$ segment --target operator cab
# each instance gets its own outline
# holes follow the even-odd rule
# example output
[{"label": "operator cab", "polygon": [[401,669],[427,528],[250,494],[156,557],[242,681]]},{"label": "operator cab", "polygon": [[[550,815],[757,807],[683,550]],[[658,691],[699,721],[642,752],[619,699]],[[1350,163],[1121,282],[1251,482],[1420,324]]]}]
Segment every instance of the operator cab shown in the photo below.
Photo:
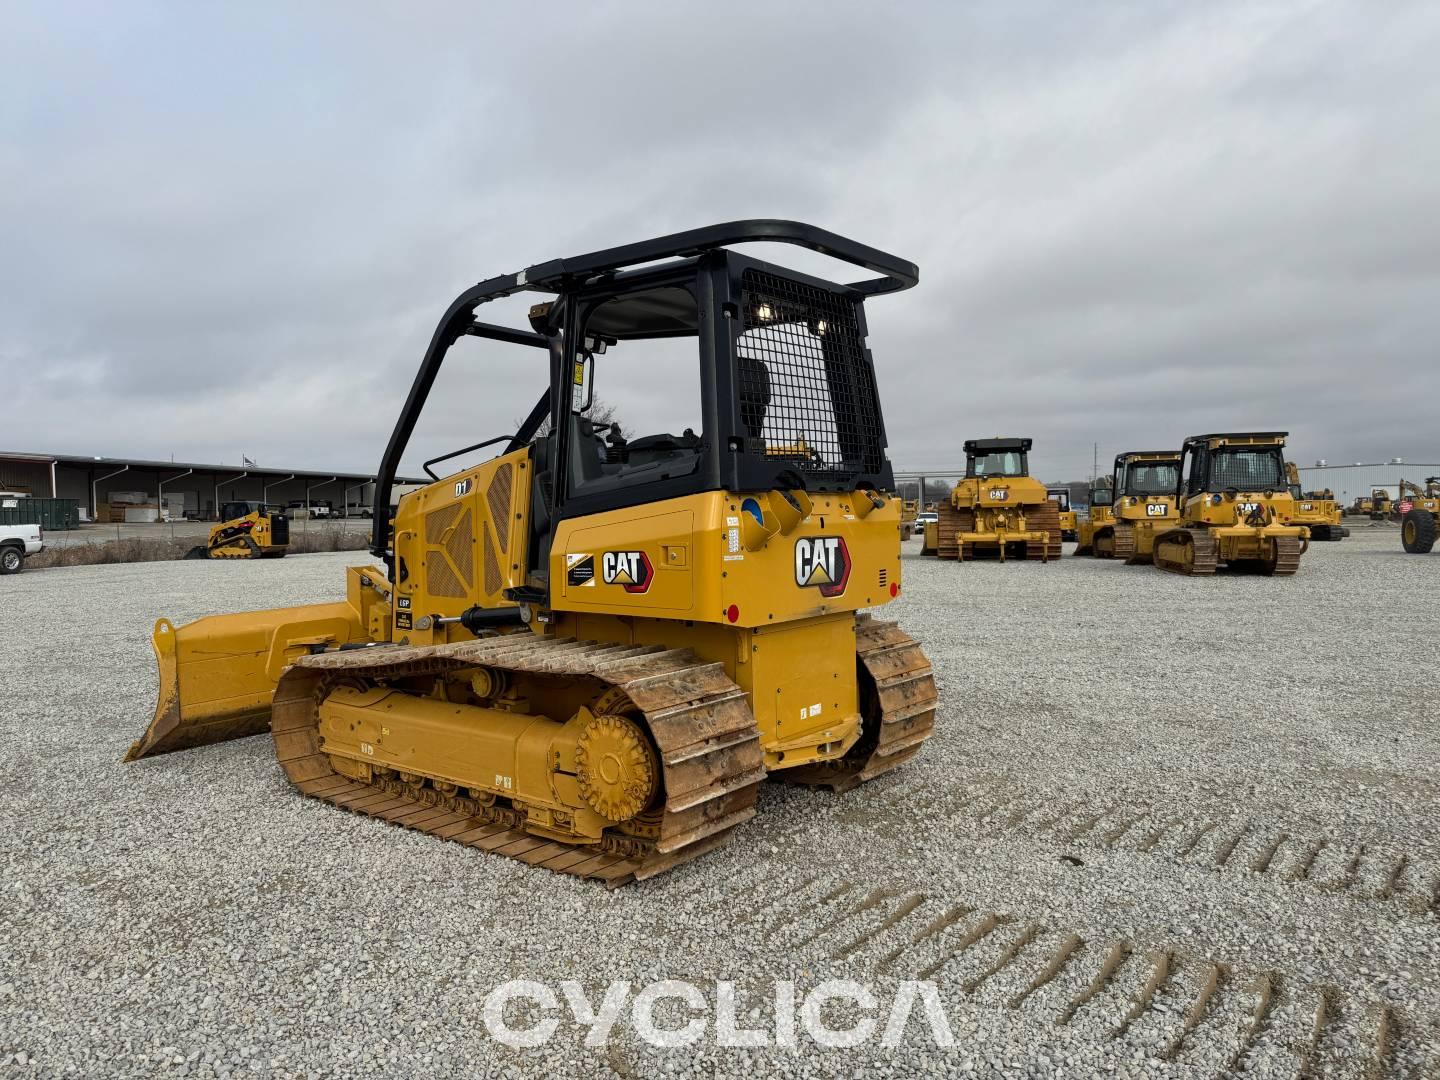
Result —
[{"label": "operator cab", "polygon": [[[528,447],[534,464],[527,571],[539,590],[545,589],[550,540],[559,521],[711,491],[793,493],[878,493],[895,489],[862,306],[867,297],[912,287],[919,278],[914,264],[797,221],[751,220],[724,224],[534,266],[481,283],[457,298],[433,339],[380,467],[375,506],[385,506],[408,438],[446,353],[460,337],[473,336],[544,349],[550,357],[549,388],[514,435],[494,438],[425,462],[427,474],[441,461],[500,443],[504,454]],[[731,245],[756,242],[795,244],[880,275],[847,283],[822,279],[739,253]],[[528,331],[478,321],[473,312],[484,302],[523,291],[551,294],[530,308]],[[371,552],[389,561],[391,554],[388,517],[377,512]]]},{"label": "operator cab", "polygon": [[1175,452],[1132,452],[1118,455],[1115,462],[1114,489],[1122,497],[1144,498],[1174,495],[1179,485],[1180,469],[1180,454]]},{"label": "operator cab", "polygon": [[966,455],[966,478],[977,478],[988,479],[1004,477],[1028,477],[1028,452],[1033,444],[1031,438],[991,438],[968,440],[963,444]]},{"label": "operator cab", "polygon": [[1266,493],[1289,492],[1283,450],[1286,432],[1264,432],[1196,436],[1186,439],[1182,452],[1183,492],[1190,496],[1208,492]]}]

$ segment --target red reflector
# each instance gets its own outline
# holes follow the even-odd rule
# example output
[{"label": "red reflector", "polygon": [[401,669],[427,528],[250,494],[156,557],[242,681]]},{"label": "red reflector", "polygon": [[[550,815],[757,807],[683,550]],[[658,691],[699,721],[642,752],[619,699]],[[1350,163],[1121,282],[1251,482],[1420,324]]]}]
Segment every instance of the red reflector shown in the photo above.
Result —
[{"label": "red reflector", "polygon": [[728,607],[726,612],[726,616],[729,622],[733,624],[738,621],[740,614],[739,607],[733,604]]},{"label": "red reflector", "polygon": [[900,590],[899,584],[892,582],[890,586],[890,594],[892,598],[897,597]]}]

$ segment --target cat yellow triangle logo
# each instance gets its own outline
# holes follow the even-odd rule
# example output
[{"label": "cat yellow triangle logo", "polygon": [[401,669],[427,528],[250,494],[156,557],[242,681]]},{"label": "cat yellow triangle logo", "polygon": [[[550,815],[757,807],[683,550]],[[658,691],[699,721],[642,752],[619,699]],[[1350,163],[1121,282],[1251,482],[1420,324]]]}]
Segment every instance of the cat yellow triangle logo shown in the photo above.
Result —
[{"label": "cat yellow triangle logo", "polygon": [[807,586],[828,584],[832,582],[831,577],[823,565],[818,564],[813,567],[812,571],[804,583]]},{"label": "cat yellow triangle logo", "polygon": [[635,584],[634,580],[628,570],[623,569],[619,569],[614,575],[612,579],[612,583],[623,584]]}]

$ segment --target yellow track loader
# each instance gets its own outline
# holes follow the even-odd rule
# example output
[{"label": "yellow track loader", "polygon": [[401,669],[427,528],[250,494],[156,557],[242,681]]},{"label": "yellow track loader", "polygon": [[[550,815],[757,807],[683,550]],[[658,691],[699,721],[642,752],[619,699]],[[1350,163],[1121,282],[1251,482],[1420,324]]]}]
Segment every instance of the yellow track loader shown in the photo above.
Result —
[{"label": "yellow track loader", "polygon": [[1069,487],[1052,487],[1046,489],[1047,496],[1057,507],[1061,540],[1067,542],[1076,542],[1078,538],[1078,512],[1071,507]]},{"label": "yellow track loader", "polygon": [[1402,544],[1406,552],[1423,554],[1432,551],[1436,540],[1437,521],[1440,517],[1440,477],[1431,477],[1426,479],[1424,488],[1405,480],[1400,481]]},{"label": "yellow track loader", "polygon": [[1095,479],[1092,483],[1089,494],[1089,506],[1086,518],[1077,522],[1077,545],[1074,555],[1094,555],[1094,537],[1097,531],[1114,521],[1113,504],[1113,479],[1107,475]]},{"label": "yellow track loader", "polygon": [[901,505],[900,526],[900,534],[902,539],[909,539],[915,530],[915,525],[919,510],[918,500],[903,500]]},{"label": "yellow track loader", "polygon": [[1330,489],[1303,492],[1298,469],[1293,462],[1286,462],[1287,477],[1294,506],[1288,523],[1308,527],[1311,541],[1339,541],[1349,535],[1349,528],[1342,526],[1343,512]]},{"label": "yellow track loader", "polygon": [[1045,562],[1061,556],[1060,510],[1048,497],[1044,484],[1028,475],[1028,454],[1033,441],[1028,438],[990,438],[965,441],[966,473],[947,499],[940,501],[936,552],[939,558],[966,561],[981,557],[1006,558],[1012,556]]},{"label": "yellow track loader", "polygon": [[280,558],[286,554],[289,542],[289,519],[279,507],[247,502],[231,502],[223,504],[220,515],[221,521],[211,528],[206,544],[191,549],[185,556],[190,559],[215,559]]},{"label": "yellow track loader", "polygon": [[[915,265],[807,224],[762,219],[720,225],[530,267],[482,282],[456,298],[436,329],[383,457],[375,487],[372,553],[381,565],[351,568],[339,603],[210,617],[179,628],[162,619],[153,633],[161,684],[154,718],[128,760],[270,730],[281,767],[299,792],[348,809],[559,872],[620,884],[652,876],[719,845],[754,814],[758,786],[767,776],[843,791],[909,762],[932,733],[937,696],[930,664],[901,627],[860,612],[887,604],[900,593],[899,502],[880,493],[894,489],[863,303],[917,283]],[[391,521],[389,495],[412,432],[447,353],[468,337],[501,343],[549,368],[548,387],[518,430],[425,462],[431,484],[401,497]],[[645,342],[669,343],[668,363],[694,366],[698,427],[628,438],[589,417],[597,383],[623,411],[624,381],[604,382],[610,359]],[[864,268],[873,276],[843,285],[735,252],[734,244],[791,243]],[[524,291],[543,294],[523,328],[478,321],[479,305]],[[442,476],[433,466],[498,445],[498,456]]]},{"label": "yellow track loader", "polygon": [[1308,528],[1288,523],[1294,508],[1286,477],[1283,449],[1287,432],[1262,432],[1205,435],[1188,438],[1183,445],[1178,489],[1179,525],[1156,536],[1153,563],[1164,570],[1187,575],[1212,575],[1222,562],[1236,569],[1252,569],[1268,575],[1292,575],[1308,545]]},{"label": "yellow track loader", "polygon": [[1131,565],[1153,562],[1156,537],[1180,522],[1176,491],[1178,485],[1181,454],[1177,451],[1131,451],[1118,454],[1115,460],[1112,484],[1114,499],[1110,522],[1096,528],[1093,539],[1094,553],[1099,558],[1116,559]]}]

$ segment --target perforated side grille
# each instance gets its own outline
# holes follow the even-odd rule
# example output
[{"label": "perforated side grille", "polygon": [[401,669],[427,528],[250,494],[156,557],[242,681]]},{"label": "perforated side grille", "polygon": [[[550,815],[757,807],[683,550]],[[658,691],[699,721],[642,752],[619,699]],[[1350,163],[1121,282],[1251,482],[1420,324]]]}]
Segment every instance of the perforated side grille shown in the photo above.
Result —
[{"label": "perforated side grille", "polygon": [[753,269],[745,271],[742,280],[743,332],[737,343],[738,390],[741,416],[752,438],[761,440],[765,457],[779,460],[815,479],[841,481],[858,473],[879,471],[884,463],[878,395],[859,326],[856,304],[842,295]]},{"label": "perforated side grille", "polygon": [[468,507],[462,515],[447,545],[447,552],[464,582],[468,583],[474,580],[474,539],[471,514]]},{"label": "perforated side grille", "polygon": [[466,591],[450,566],[438,552],[432,552],[426,561],[427,588],[431,595],[445,597],[465,597]]},{"label": "perforated side grille", "polygon": [[487,534],[484,546],[484,587],[486,594],[492,596],[501,590],[503,583],[494,545]]},{"label": "perforated side grille", "polygon": [[426,563],[427,584],[431,595],[447,597],[466,597],[474,577],[474,536],[471,511],[463,503],[456,503],[427,514],[425,525],[427,547],[431,549],[427,554]]},{"label": "perforated side grille", "polygon": [[493,529],[501,552],[508,552],[509,521],[511,510],[513,479],[513,465],[507,462],[497,469],[488,489],[487,497]]},{"label": "perforated side grille", "polygon": [[429,513],[426,518],[426,541],[428,546],[434,546],[441,543],[444,533],[454,522],[464,508],[462,504],[457,503]]}]

